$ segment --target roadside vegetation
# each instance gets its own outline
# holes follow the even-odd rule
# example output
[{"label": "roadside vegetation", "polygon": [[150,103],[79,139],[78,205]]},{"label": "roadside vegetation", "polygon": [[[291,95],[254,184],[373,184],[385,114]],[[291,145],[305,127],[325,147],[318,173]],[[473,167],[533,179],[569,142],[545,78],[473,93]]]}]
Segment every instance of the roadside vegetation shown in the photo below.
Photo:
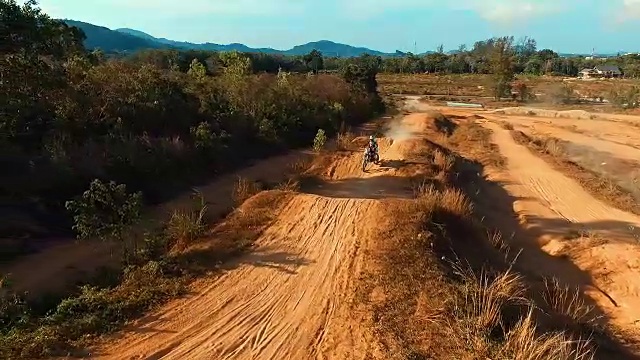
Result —
[{"label": "roadside vegetation", "polygon": [[254,74],[250,59],[239,53],[219,54],[224,64],[213,73],[195,57],[188,59],[186,67],[179,66],[169,58],[166,63],[143,58],[136,61],[106,59],[98,52],[88,52],[82,48],[83,33],[49,18],[32,5],[19,6],[14,1],[2,0],[0,4],[3,23],[9,24],[1,52],[0,67],[2,82],[0,93],[4,105],[0,117],[0,162],[4,170],[0,176],[0,212],[21,221],[8,221],[0,227],[0,236],[19,238],[68,234],[73,221],[64,208],[65,202],[82,193],[94,178],[126,185],[129,190],[142,192],[142,202],[151,203],[162,201],[211,176],[245,164],[248,160],[268,156],[294,147],[311,146],[319,128],[331,137],[342,127],[363,122],[384,109],[376,90],[376,68],[370,67],[366,59],[352,59],[339,74],[310,76],[284,72]]},{"label": "roadside vegetation", "polygon": [[[376,69],[366,57],[350,59],[338,74],[254,73],[250,58],[237,52],[221,55],[225,62],[213,73],[195,57],[188,59],[188,67],[166,66],[151,61],[107,58],[99,52],[89,52],[82,47],[83,32],[46,16],[31,2],[21,6],[12,0],[0,0],[0,21],[5,25],[0,56],[0,100],[5,105],[0,112],[0,163],[5,171],[0,174],[0,211],[6,219],[0,226],[1,261],[16,261],[41,238],[78,236],[78,241],[114,243],[119,266],[101,270],[79,283],[73,292],[27,297],[13,290],[11,273],[0,276],[0,357],[10,359],[87,355],[84,347],[96,337],[116,329],[154,307],[186,292],[191,281],[199,275],[218,272],[219,264],[251,245],[296,188],[299,175],[306,170],[307,163],[293,164],[284,184],[262,184],[250,179],[239,179],[233,192],[237,207],[222,223],[211,217],[204,197],[196,192],[192,206],[174,210],[164,222],[145,218],[147,206],[162,202],[216,175],[233,169],[250,161],[299,147],[321,147],[341,129],[369,120],[384,110],[384,105],[377,93]],[[309,66],[318,68],[317,58],[309,57]]]}]

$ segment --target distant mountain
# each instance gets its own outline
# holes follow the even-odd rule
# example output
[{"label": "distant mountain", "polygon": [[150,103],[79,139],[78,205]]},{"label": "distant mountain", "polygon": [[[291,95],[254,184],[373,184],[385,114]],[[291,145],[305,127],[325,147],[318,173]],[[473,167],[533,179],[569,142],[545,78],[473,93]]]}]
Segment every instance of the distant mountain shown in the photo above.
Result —
[{"label": "distant mountain", "polygon": [[64,20],[64,22],[71,26],[77,27],[84,31],[86,37],[85,44],[86,48],[90,49],[99,48],[106,52],[130,52],[150,48],[155,49],[164,47],[163,45],[150,39],[114,31],[105,27],[95,25],[83,22],[71,20]]},{"label": "distant mountain", "polygon": [[204,43],[194,43],[172,40],[164,38],[158,38],[138,30],[126,28],[112,30],[108,28],[74,20],[63,20],[69,25],[77,27],[84,31],[87,37],[84,45],[90,49],[99,48],[106,52],[133,52],[145,49],[171,48],[176,49],[214,51],[229,51],[252,52],[288,55],[304,55],[315,49],[327,56],[353,57],[365,54],[384,56],[394,56],[397,54],[390,54],[362,47],[357,47],[325,40],[318,41],[296,46],[288,50],[280,50],[269,48],[253,48],[237,43],[228,44]]},{"label": "distant mountain", "polygon": [[362,47],[356,47],[344,44],[337,43],[327,40],[320,40],[322,41],[312,42],[305,44],[296,46],[289,50],[283,51],[284,54],[289,55],[303,55],[308,53],[315,49],[327,56],[350,57],[359,56],[363,54],[367,54],[381,56],[391,56],[396,54],[390,54]]},{"label": "distant mountain", "polygon": [[228,51],[253,52],[276,53],[280,53],[281,51],[269,48],[258,48],[256,49],[250,48],[243,44],[234,43],[232,44],[224,45],[212,43],[203,43],[199,44],[186,42],[176,41],[164,38],[157,38],[138,30],[126,28],[119,28],[121,29],[112,30],[119,33],[127,34],[164,45],[182,49],[194,50],[217,51]]}]

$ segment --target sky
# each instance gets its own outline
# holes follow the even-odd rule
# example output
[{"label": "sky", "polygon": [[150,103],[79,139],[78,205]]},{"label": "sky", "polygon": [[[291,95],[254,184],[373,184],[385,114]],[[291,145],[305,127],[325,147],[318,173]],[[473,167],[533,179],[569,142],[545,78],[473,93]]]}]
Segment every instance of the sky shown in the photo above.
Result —
[{"label": "sky", "polygon": [[209,42],[222,44],[242,43],[251,47],[267,47],[285,49],[312,41],[327,40],[389,52],[397,50],[422,52],[436,49],[441,43],[446,50],[457,49],[462,43],[472,47],[474,42],[495,36],[512,35],[516,37],[528,36],[537,40],[539,48],[547,48],[564,53],[590,53],[594,47],[597,53],[640,52],[640,0],[375,0],[91,0],[39,0],[39,6],[51,17],[78,20],[114,29],[125,27],[143,31],[153,36],[198,43]]}]

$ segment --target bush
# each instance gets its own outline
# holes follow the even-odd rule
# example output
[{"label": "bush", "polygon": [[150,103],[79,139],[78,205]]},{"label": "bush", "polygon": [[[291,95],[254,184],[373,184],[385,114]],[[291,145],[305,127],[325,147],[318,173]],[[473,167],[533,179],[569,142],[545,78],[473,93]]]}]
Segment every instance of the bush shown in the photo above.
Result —
[{"label": "bush", "polygon": [[319,152],[325,147],[327,139],[326,136],[325,132],[323,129],[319,129],[314,139],[313,150],[317,152]]},{"label": "bush", "polygon": [[[12,41],[0,58],[0,70],[3,83],[0,95],[11,107],[0,117],[0,164],[6,169],[0,176],[2,204],[26,204],[27,212],[44,221],[49,228],[58,227],[61,219],[71,224],[71,219],[50,216],[61,212],[66,200],[81,194],[90,179],[110,179],[134,191],[143,191],[146,201],[153,203],[165,200],[197,181],[244,164],[250,159],[312,144],[317,130],[323,128],[327,136],[335,135],[341,124],[355,124],[369,119],[380,109],[375,80],[376,68],[355,64],[343,76],[320,74],[312,76],[285,72],[253,74],[265,59],[241,53],[212,53],[163,51],[139,53],[131,59],[107,59],[82,49],[82,35],[41,13],[9,4],[14,17],[40,24],[23,33],[18,27],[10,28]],[[52,47],[56,48],[55,56],[44,62]],[[32,43],[20,42],[28,38]]]},{"label": "bush", "polygon": [[184,248],[205,233],[206,228],[205,217],[207,209],[207,204],[201,192],[195,192],[195,195],[198,199],[198,206],[197,210],[175,210],[172,215],[167,224],[166,231],[168,235],[174,243],[176,248],[180,250]]},{"label": "bush", "polygon": [[75,224],[73,228],[81,239],[86,239],[94,237],[103,240],[122,240],[126,228],[139,220],[141,215],[141,205],[142,193],[129,194],[126,190],[126,185],[119,185],[114,182],[104,183],[97,179],[92,181],[88,190],[84,192],[80,198],[66,202],[67,209],[72,212]]},{"label": "bush", "polygon": [[240,205],[248,199],[259,192],[261,190],[261,186],[256,182],[242,177],[238,177],[233,189],[232,196],[233,200],[236,205]]}]

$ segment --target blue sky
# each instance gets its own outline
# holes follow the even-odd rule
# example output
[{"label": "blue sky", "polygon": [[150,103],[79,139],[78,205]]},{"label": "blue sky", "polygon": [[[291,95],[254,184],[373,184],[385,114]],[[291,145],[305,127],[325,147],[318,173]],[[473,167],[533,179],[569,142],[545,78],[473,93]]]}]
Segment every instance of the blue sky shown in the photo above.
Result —
[{"label": "blue sky", "polygon": [[397,50],[413,51],[415,40],[418,52],[435,49],[440,43],[447,49],[455,49],[461,44],[471,45],[477,40],[503,35],[530,36],[536,39],[540,47],[547,47],[559,52],[590,52],[595,46],[596,52],[640,51],[640,0],[370,0],[153,0],[40,0],[40,7],[52,17],[73,19],[113,28],[128,27],[146,32],[154,36],[192,42],[243,43],[249,46],[287,49],[299,44],[323,39],[390,52]]}]

